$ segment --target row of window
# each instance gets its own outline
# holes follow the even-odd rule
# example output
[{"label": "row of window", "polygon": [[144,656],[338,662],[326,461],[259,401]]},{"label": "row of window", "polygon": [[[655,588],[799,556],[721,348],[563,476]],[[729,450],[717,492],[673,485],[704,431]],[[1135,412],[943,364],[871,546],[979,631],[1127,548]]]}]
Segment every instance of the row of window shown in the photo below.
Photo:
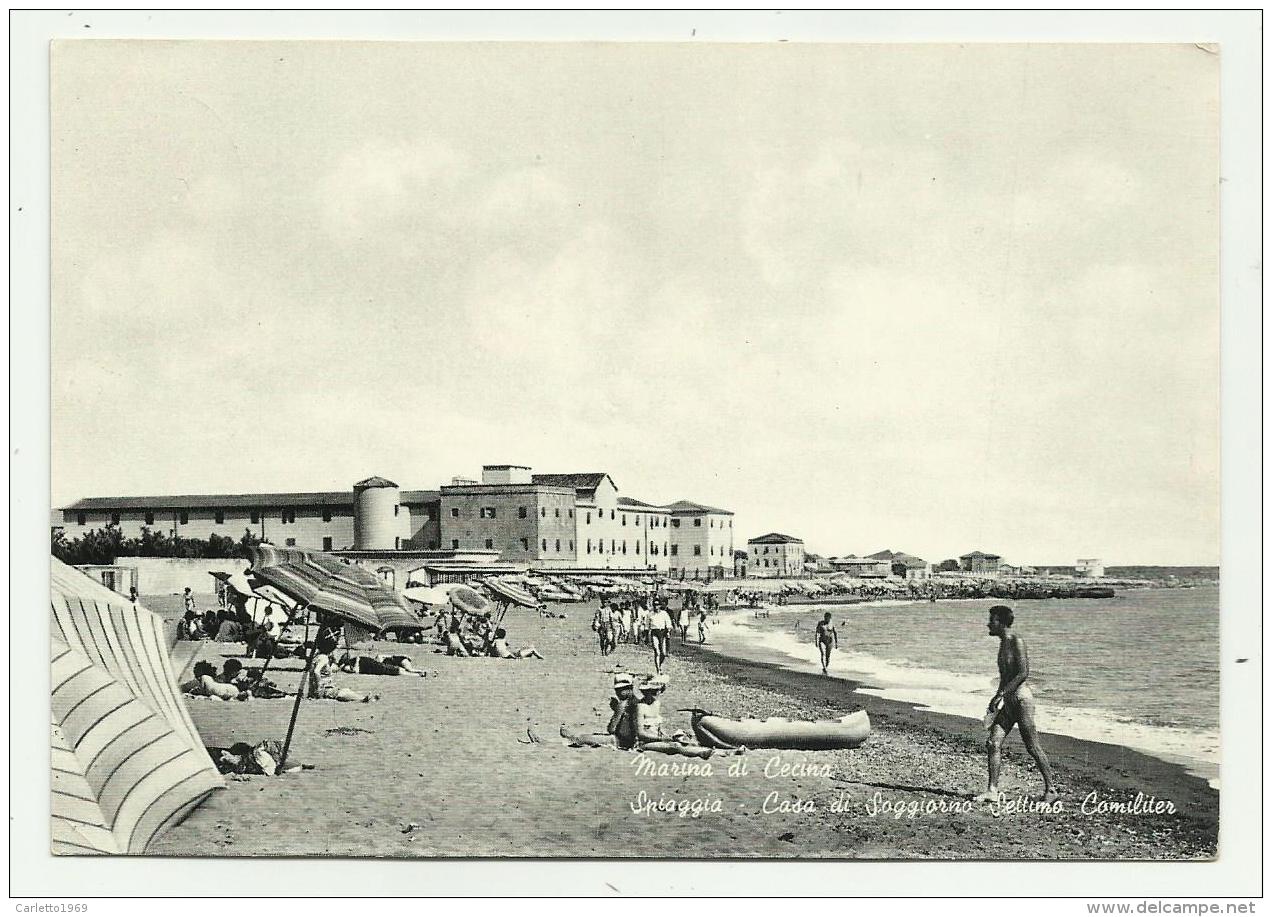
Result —
[{"label": "row of window", "polygon": [[[294,524],[296,520],[296,514],[294,510],[281,510],[279,516],[281,524]],[[174,513],[180,525],[189,525],[189,510],[181,510]],[[213,515],[215,524],[220,525],[225,523],[225,511],[221,509],[216,509]],[[145,511],[143,524],[148,526],[154,525],[156,516],[154,511]],[[120,512],[111,512],[109,516],[109,525],[120,525],[121,517]],[[258,510],[252,510],[250,514],[250,524],[257,524],[261,521],[262,513]],[[333,515],[331,509],[324,509],[322,513],[322,521],[328,523],[332,521]],[[77,515],[77,524],[84,527],[87,523],[87,514],[80,511]],[[396,516],[398,507],[394,507]]]}]

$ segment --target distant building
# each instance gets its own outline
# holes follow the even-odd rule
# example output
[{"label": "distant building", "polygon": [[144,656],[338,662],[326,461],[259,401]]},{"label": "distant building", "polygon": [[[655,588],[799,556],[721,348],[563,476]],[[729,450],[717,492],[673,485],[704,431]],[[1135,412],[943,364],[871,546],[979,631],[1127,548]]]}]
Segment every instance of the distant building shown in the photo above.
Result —
[{"label": "distant building", "polygon": [[1081,577],[1096,578],[1105,576],[1105,569],[1102,560],[1097,558],[1089,558],[1085,559],[1077,559],[1075,566],[1075,575]]},{"label": "distant building", "polygon": [[804,543],[800,539],[787,535],[774,532],[748,540],[748,564],[751,575],[763,577],[795,576],[804,575],[805,556]]},{"label": "distant building", "polygon": [[486,465],[479,480],[460,477],[434,491],[403,490],[387,478],[369,477],[343,492],[85,498],[53,514],[71,540],[94,528],[117,525],[125,537],[140,537],[142,528],[200,540],[213,534],[240,539],[246,529],[260,539],[281,546],[338,552],[431,552],[489,558],[486,562],[554,568],[656,570],[693,578],[722,577],[733,571],[733,512],[684,500],[661,506],[622,496],[607,473],[535,474],[524,465]]},{"label": "distant building", "polygon": [[999,575],[999,569],[1003,560],[1001,556],[984,552],[977,550],[959,557],[960,570],[973,575],[995,577]]},{"label": "distant building", "polygon": [[921,558],[904,553],[897,553],[892,556],[890,563],[890,570],[892,574],[906,580],[922,580],[930,578],[932,571],[932,565]]},{"label": "distant building", "polygon": [[829,559],[829,565],[833,570],[845,572],[853,576],[863,578],[884,578],[891,574],[891,566],[888,560],[851,555],[844,557],[833,557]]}]

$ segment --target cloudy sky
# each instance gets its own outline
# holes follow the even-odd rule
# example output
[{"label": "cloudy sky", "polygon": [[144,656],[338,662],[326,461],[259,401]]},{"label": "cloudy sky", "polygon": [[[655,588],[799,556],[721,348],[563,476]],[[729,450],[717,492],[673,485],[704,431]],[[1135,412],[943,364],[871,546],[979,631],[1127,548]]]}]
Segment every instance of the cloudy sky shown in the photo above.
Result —
[{"label": "cloudy sky", "polygon": [[420,489],[506,461],[546,471],[609,471],[623,492],[656,503],[685,497],[734,509],[740,535],[783,530],[826,554],[902,549],[936,560],[981,547],[1018,562],[1217,563],[1218,555],[1217,56],[1194,46],[497,45],[69,42],[53,49],[53,505],[92,495],[343,489],[374,473]]}]

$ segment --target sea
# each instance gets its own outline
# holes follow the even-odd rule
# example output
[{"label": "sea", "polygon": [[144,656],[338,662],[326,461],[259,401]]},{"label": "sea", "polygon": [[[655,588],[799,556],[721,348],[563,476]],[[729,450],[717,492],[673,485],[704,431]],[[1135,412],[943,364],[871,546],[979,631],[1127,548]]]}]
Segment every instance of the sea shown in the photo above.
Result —
[{"label": "sea", "polygon": [[[1120,589],[1114,598],[1025,600],[1010,602],[1016,613],[1015,628],[1026,640],[1041,730],[1125,746],[1180,765],[1217,787],[1219,774],[1219,587]],[[710,637],[715,649],[736,657],[775,663],[799,671],[819,671],[820,665],[813,637],[815,624],[829,610],[841,640],[828,674],[863,683],[862,692],[925,706],[937,711],[980,720],[997,685],[997,640],[986,632],[987,609],[1002,600],[951,600],[934,602],[888,601],[848,605],[791,605],[772,608],[769,616],[756,618],[750,609],[725,613]]]}]

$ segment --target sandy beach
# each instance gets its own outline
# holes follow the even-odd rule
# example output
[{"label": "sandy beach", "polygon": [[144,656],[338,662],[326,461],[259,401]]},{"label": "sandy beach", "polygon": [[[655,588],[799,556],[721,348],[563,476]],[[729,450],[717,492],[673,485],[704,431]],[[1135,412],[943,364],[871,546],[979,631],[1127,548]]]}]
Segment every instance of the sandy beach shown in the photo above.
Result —
[{"label": "sandy beach", "polygon": [[[855,692],[853,682],[732,659],[673,640],[664,712],[671,727],[688,727],[687,707],[733,716],[837,717],[861,707],[869,711],[874,732],[859,749],[827,752],[755,751],[686,768],[689,759],[567,747],[558,734],[562,725],[600,732],[606,721],[612,671],[652,672],[649,649],[627,645],[603,659],[589,626],[593,603],[558,606],[569,619],[546,619],[513,610],[507,622],[513,647],[535,644],[546,660],[451,659],[419,644],[407,650],[428,678],[343,676],[342,685],[383,694],[378,704],[305,700],[301,707],[291,758],[316,767],[282,778],[235,778],[151,847],[152,854],[221,856],[734,857],[1010,859],[1197,859],[1215,855],[1219,793],[1178,767],[1124,748],[1051,735],[1045,737],[1064,796],[1060,810],[1037,810],[1041,781],[1015,734],[1009,741],[1002,774],[1006,805],[970,804],[965,797],[984,788],[984,734],[978,723]],[[283,738],[293,699],[234,702],[187,698],[195,722],[208,746]],[[299,659],[272,664],[271,673],[284,690],[294,690],[302,667]],[[217,661],[243,652],[240,644],[203,643],[197,657]],[[144,599],[148,607],[172,618],[178,599],[167,596]],[[376,652],[402,651],[401,645],[385,643]]]}]

